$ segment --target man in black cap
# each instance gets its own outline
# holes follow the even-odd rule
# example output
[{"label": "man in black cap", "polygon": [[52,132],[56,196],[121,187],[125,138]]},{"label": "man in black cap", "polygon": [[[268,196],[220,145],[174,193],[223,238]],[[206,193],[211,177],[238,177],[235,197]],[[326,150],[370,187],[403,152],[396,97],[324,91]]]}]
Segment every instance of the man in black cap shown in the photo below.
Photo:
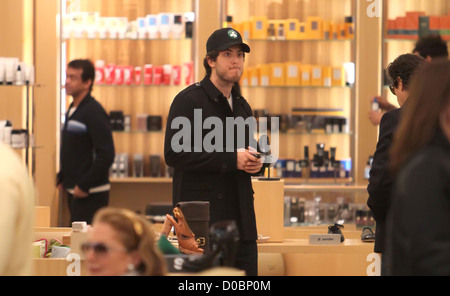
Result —
[{"label": "man in black cap", "polygon": [[[165,136],[165,160],[168,166],[174,167],[173,186],[173,202],[174,206],[181,201],[210,201],[210,225],[220,221],[231,220],[236,222],[240,235],[240,241],[236,261],[236,267],[246,271],[247,275],[257,275],[257,234],[252,183],[251,176],[259,175],[265,170],[260,158],[255,157],[257,142],[248,135],[252,135],[248,125],[242,127],[237,124],[227,128],[226,119],[247,119],[253,115],[251,107],[233,86],[239,81],[243,72],[245,54],[250,52],[249,46],[243,42],[240,34],[232,28],[224,28],[216,31],[209,37],[206,48],[207,52],[204,62],[206,76],[202,81],[186,88],[175,97],[170,109]],[[236,140],[236,136],[244,127],[246,132],[245,143]],[[204,147],[211,138],[209,134],[214,134],[213,148]],[[180,129],[181,124],[190,122],[188,129]],[[212,118],[216,119],[214,124],[207,124]],[[190,133],[187,137],[183,131]],[[200,113],[201,121],[197,121]]]}]

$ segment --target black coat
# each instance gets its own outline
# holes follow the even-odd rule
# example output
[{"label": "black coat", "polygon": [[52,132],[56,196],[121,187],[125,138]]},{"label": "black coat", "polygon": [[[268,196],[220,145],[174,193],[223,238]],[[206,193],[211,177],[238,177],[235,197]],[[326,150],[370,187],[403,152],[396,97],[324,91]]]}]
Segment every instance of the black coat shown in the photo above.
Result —
[{"label": "black coat", "polygon": [[[223,147],[222,152],[218,149],[208,152],[202,147],[198,147],[199,139],[203,140],[211,132],[211,128],[200,128],[201,134],[194,130],[194,109],[202,113],[202,127],[205,119],[212,116],[220,119],[223,127],[223,139],[226,134],[226,118],[241,118],[245,119],[252,116],[252,111],[246,100],[233,88],[232,92],[233,102],[233,111],[230,107],[227,100],[223,95],[213,84],[209,78],[188,87],[176,96],[171,106],[167,124],[165,140],[165,160],[168,166],[174,167],[173,186],[173,205],[181,201],[210,201],[210,225],[222,220],[236,220],[242,240],[255,240],[257,236],[254,202],[251,175],[243,171],[237,169],[237,155],[236,148],[257,147],[256,140],[247,140],[239,147],[236,139],[237,131],[234,127],[235,133],[234,143],[225,140],[221,143],[216,141],[216,148]],[[191,126],[191,137],[185,141],[179,141],[178,135],[182,126],[171,126],[180,117],[187,118]],[[191,148],[191,151],[177,151],[173,146],[172,140]],[[200,138],[195,138],[195,131]],[[246,128],[246,133],[250,132]]]},{"label": "black coat", "polygon": [[[82,101],[74,112],[70,117],[66,115],[66,121],[63,128],[62,133],[60,157],[60,163],[61,169],[57,177],[57,184],[62,182],[64,189],[73,189],[76,185],[86,192],[91,188],[104,185],[109,183],[109,170],[114,160],[115,154],[114,145],[109,117],[101,105],[89,94]],[[72,104],[68,109],[72,108]]]},{"label": "black coat", "polygon": [[393,189],[392,200],[388,215],[385,258],[387,275],[441,275],[450,276],[450,143],[441,131],[439,131],[430,145],[421,149],[409,160],[402,167],[398,174]]},{"label": "black coat", "polygon": [[369,183],[367,188],[369,195],[367,203],[376,222],[375,245],[374,250],[375,252],[384,253],[385,237],[386,217],[390,201],[390,198],[394,179],[389,170],[389,151],[392,145],[393,137],[395,131],[398,125],[401,112],[401,108],[387,112],[384,114],[380,123],[380,129],[379,138],[374,156],[370,173]]}]

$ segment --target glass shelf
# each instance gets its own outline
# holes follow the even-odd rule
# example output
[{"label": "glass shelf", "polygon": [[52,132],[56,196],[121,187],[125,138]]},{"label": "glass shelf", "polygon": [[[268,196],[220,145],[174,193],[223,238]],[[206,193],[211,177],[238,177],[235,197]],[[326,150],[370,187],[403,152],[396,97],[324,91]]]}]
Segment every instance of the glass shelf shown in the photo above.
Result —
[{"label": "glass shelf", "polygon": [[152,39],[146,38],[132,38],[128,37],[124,38],[101,38],[97,37],[93,38],[83,37],[73,37],[69,38],[64,38],[63,41],[68,41],[75,40],[79,41],[80,40],[85,40],[89,41],[90,40],[94,41],[96,40],[105,41],[109,40],[118,41],[179,41],[192,40],[192,38],[156,38]]},{"label": "glass shelf", "polygon": [[295,89],[352,89],[354,88],[353,84],[352,86],[262,86],[258,85],[258,86],[247,85],[245,86],[240,86],[243,88],[258,88],[277,89],[277,88],[288,89],[292,88]]},{"label": "glass shelf", "polygon": [[245,41],[251,42],[256,41],[275,42],[352,42],[355,40],[353,39],[282,39],[269,38],[265,39],[249,39]]}]

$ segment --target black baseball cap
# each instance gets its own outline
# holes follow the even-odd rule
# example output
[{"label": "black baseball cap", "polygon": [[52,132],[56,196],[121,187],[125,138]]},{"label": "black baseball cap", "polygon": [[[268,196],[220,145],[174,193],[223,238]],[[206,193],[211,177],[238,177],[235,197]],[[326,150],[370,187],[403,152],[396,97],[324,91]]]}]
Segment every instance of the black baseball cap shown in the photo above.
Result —
[{"label": "black baseball cap", "polygon": [[242,38],[239,32],[231,28],[223,28],[215,31],[211,35],[208,39],[206,46],[207,48],[207,52],[210,52],[212,50],[222,51],[231,47],[235,45],[241,45],[243,51],[248,53],[250,52],[250,48],[247,44],[243,43]]}]

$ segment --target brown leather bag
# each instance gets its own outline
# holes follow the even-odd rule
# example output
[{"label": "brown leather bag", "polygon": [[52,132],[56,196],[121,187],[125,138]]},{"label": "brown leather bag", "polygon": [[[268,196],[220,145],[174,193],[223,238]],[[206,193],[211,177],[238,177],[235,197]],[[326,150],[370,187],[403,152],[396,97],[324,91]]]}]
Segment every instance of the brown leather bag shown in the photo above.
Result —
[{"label": "brown leather bag", "polygon": [[208,201],[186,201],[177,203],[176,206],[180,208],[189,227],[195,235],[195,239],[198,245],[198,247],[204,249],[204,254],[208,254],[210,251],[209,226],[210,218],[210,205]]}]

